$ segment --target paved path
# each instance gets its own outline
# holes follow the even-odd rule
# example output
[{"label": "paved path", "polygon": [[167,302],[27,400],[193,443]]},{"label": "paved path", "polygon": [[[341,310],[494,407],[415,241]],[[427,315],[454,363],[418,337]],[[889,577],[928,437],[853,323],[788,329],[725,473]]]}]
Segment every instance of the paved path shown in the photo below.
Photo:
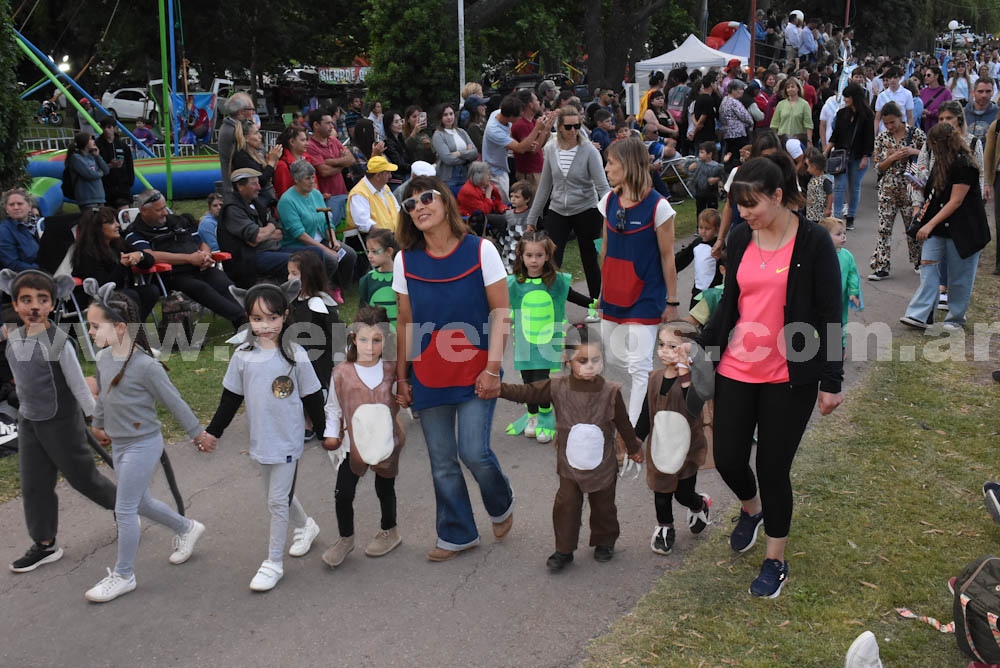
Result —
[{"label": "paved path", "polygon": [[[512,534],[500,545],[493,541],[488,519],[478,499],[473,499],[484,544],[446,564],[429,564],[423,555],[434,543],[434,502],[429,465],[420,428],[410,427],[397,487],[403,546],[380,560],[365,557],[363,547],[378,528],[378,506],[369,474],[358,487],[355,550],[341,567],[331,572],[319,557],[337,535],[333,504],[334,473],[323,450],[311,443],[299,469],[298,494],[323,531],[309,554],[302,559],[285,558],[285,579],[269,594],[253,594],[247,587],[266,551],[267,523],[262,487],[255,464],[245,455],[246,422],[238,418],[213,456],[199,455],[188,445],[171,445],[170,454],[191,515],[209,527],[188,564],[170,566],[170,534],[146,521],[136,567],[137,591],[106,605],[87,604],[82,594],[114,564],[116,530],[111,516],[63,485],[60,489],[63,560],[28,574],[0,573],[0,598],[4,612],[0,665],[23,668],[59,666],[344,666],[565,666],[578,664],[585,656],[587,640],[605,632],[612,621],[628,612],[665,572],[681,563],[694,538],[681,527],[673,556],[657,556],[647,547],[654,520],[651,494],[642,479],[619,482],[618,505],[622,531],[614,560],[605,566],[592,560],[585,527],[576,562],[562,574],[550,575],[543,564],[553,548],[550,509],[557,483],[552,448],[503,434],[503,427],[522,412],[522,407],[500,401],[494,425],[494,447],[518,497]],[[918,279],[906,266],[902,231],[893,248],[897,270],[891,281],[864,283],[866,307],[862,322],[884,319],[893,329]],[[28,547],[19,499],[0,506],[0,555],[9,562]],[[863,209],[849,243],[864,277],[874,241],[874,182],[871,178],[863,198]],[[707,531],[728,531],[735,501],[713,470],[699,476],[699,488],[714,496],[717,523]],[[849,384],[855,382],[865,363],[847,364]],[[159,499],[170,499],[159,473],[154,488]],[[682,296],[690,286],[690,270],[682,273]]]}]

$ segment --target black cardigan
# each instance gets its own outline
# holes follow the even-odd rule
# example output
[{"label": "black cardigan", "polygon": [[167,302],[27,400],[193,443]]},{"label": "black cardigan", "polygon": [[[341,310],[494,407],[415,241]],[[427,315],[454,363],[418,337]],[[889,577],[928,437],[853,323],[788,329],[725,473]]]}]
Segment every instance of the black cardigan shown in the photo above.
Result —
[{"label": "black cardigan", "polygon": [[[859,159],[866,156],[870,158],[873,154],[875,138],[874,131],[874,117],[869,115],[861,117],[852,110],[845,107],[837,112],[831,137],[830,142],[835,148],[848,150],[851,159]],[[860,122],[856,135],[854,133],[855,124]],[[852,144],[852,135],[854,140]]]},{"label": "black cardigan", "polygon": [[[784,322],[786,349],[789,353],[788,368],[790,385],[803,385],[818,382],[821,392],[840,393],[843,378],[842,323],[842,300],[839,262],[829,233],[818,224],[809,222],[800,216],[799,227],[794,243],[788,275]],[[736,279],[739,266],[751,238],[752,231],[748,225],[742,224],[732,230],[727,240],[728,256],[723,294],[720,302],[697,340],[714,362],[718,362],[739,319],[738,304],[740,289]]]}]

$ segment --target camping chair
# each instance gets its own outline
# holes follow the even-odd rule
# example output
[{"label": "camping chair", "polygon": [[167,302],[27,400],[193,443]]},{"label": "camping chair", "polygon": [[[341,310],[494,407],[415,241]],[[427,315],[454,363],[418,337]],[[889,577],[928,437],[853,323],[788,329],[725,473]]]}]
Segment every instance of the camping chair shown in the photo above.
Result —
[{"label": "camping chair", "polygon": [[676,183],[680,183],[689,198],[693,199],[694,196],[688,186],[686,181],[681,174],[678,167],[683,165],[687,158],[679,156],[664,162],[659,175],[662,181],[668,186]]}]

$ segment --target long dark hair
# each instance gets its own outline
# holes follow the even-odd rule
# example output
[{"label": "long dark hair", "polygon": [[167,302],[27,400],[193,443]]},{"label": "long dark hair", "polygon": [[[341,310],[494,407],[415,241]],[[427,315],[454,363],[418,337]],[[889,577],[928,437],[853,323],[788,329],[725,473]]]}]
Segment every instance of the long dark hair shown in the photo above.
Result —
[{"label": "long dark hair", "polygon": [[372,149],[375,142],[375,131],[373,122],[369,119],[365,118],[360,118],[354,127],[352,144],[357,148],[369,159],[372,157]]},{"label": "long dark hair", "polygon": [[[291,346],[293,337],[285,337],[291,323],[289,302],[281,288],[277,285],[266,283],[260,283],[250,288],[246,293],[244,300],[244,310],[248,321],[251,316],[251,312],[255,304],[260,303],[263,310],[268,314],[283,315],[284,319],[279,337],[279,349],[282,355],[289,364],[295,366],[294,352]],[[251,349],[256,343],[256,338],[253,334],[252,329],[248,323],[248,336],[247,341]]]},{"label": "long dark hair", "polygon": [[308,134],[305,129],[295,125],[290,125],[284,129],[279,136],[277,142],[287,151],[291,152],[291,141],[300,133]]},{"label": "long dark hair", "polygon": [[843,89],[842,97],[851,97],[853,103],[856,117],[861,122],[865,122],[875,117],[868,103],[868,95],[866,90],[858,84],[851,83]]},{"label": "long dark hair", "polygon": [[80,266],[89,258],[95,258],[103,264],[116,261],[124,247],[121,237],[109,241],[105,239],[103,227],[106,223],[113,223],[115,219],[115,211],[109,207],[95,207],[86,209],[79,221],[77,235],[74,245],[72,260],[73,266]]},{"label": "long dark hair", "polygon": [[305,250],[295,252],[289,256],[288,262],[296,264],[299,269],[301,288],[300,293],[312,297],[327,291],[329,287],[324,265],[317,255],[311,251]]},{"label": "long dark hair", "polygon": [[750,159],[739,168],[730,190],[734,201],[738,206],[753,207],[764,197],[774,196],[778,188],[782,189],[782,205],[790,209],[796,209],[804,203],[804,199],[798,187],[795,165],[788,154],[780,151],[769,156]]}]

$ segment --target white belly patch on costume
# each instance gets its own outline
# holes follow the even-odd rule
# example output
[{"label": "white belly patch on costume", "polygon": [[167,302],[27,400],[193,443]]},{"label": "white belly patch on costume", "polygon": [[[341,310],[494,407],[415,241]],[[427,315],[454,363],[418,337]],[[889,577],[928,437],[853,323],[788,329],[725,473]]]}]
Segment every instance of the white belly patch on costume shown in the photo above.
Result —
[{"label": "white belly patch on costume", "polygon": [[594,424],[577,424],[571,428],[567,438],[566,455],[568,463],[574,468],[583,471],[593,470],[603,461],[605,446],[605,438],[603,430]]},{"label": "white belly patch on costume", "polygon": [[389,407],[383,404],[363,404],[356,409],[351,419],[351,423],[353,435],[353,446],[362,460],[369,465],[376,465],[387,459],[394,451],[393,420]]},{"label": "white belly patch on costume", "polygon": [[690,448],[691,434],[689,422],[683,415],[674,411],[659,411],[655,416],[650,442],[650,452],[653,463],[659,471],[669,474],[676,474],[683,466]]}]

